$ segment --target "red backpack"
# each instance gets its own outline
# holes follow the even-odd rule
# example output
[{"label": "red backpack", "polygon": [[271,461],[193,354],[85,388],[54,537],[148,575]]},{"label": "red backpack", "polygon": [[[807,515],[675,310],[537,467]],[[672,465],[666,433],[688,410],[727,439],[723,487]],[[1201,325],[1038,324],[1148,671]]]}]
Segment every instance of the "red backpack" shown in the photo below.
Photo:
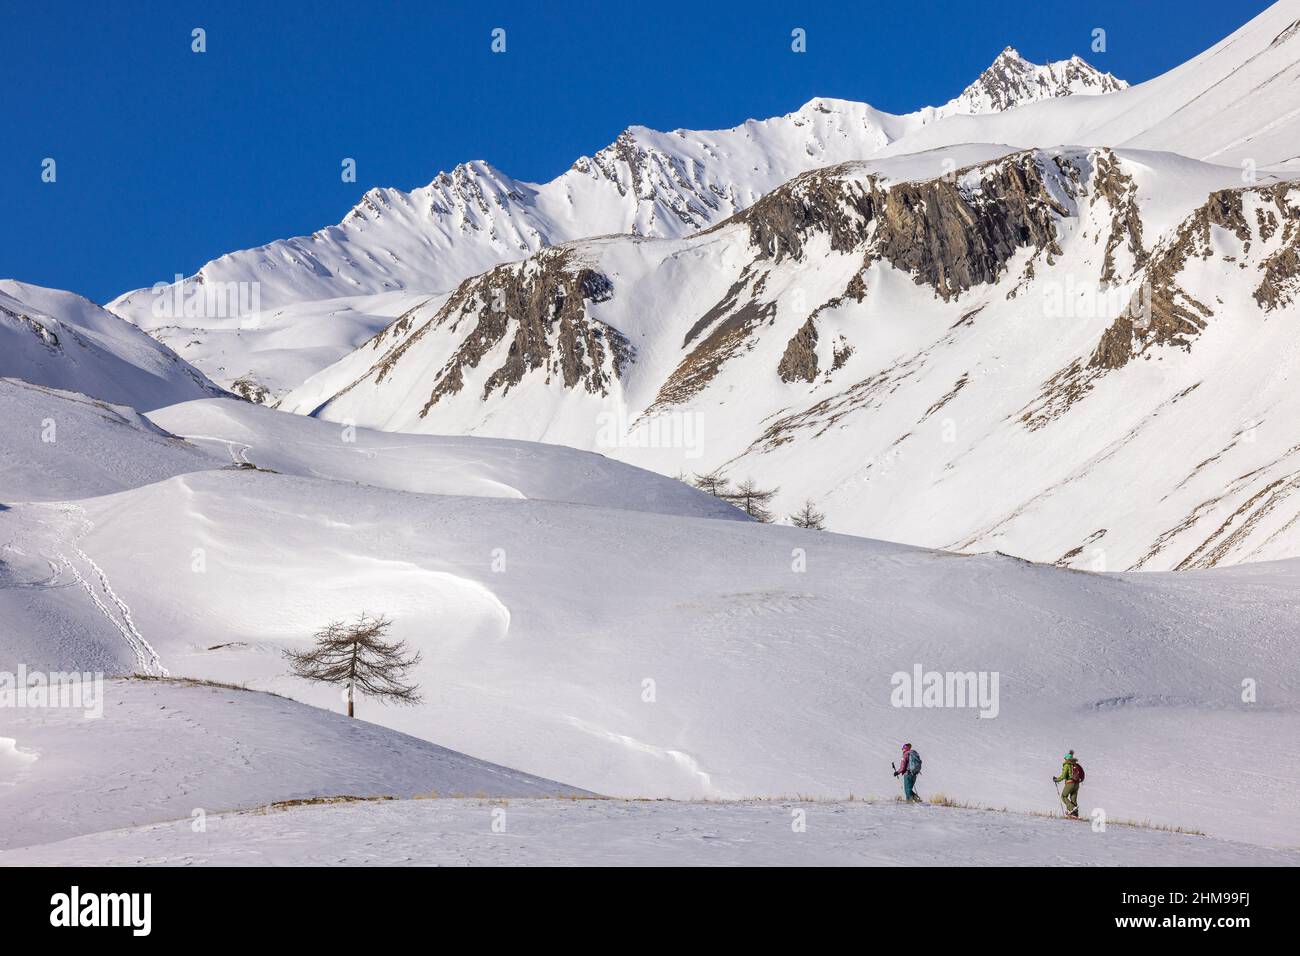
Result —
[{"label": "red backpack", "polygon": [[1082,766],[1077,760],[1073,762],[1070,780],[1071,782],[1080,783],[1085,779],[1085,774]]}]

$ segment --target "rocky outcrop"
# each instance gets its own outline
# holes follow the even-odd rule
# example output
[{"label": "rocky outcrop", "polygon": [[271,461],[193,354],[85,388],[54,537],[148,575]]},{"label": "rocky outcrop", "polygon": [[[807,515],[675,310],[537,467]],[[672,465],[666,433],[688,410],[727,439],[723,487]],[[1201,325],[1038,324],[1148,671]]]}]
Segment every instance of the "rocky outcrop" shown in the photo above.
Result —
[{"label": "rocky outcrop", "polygon": [[[1243,255],[1249,253],[1254,242],[1269,241],[1282,227],[1281,247],[1261,263],[1263,278],[1254,296],[1265,311],[1290,301],[1297,285],[1297,241],[1300,237],[1300,211],[1291,196],[1297,191],[1292,184],[1285,183],[1262,187],[1248,187],[1218,191],[1180,225],[1172,240],[1150,260],[1143,282],[1127,308],[1103,335],[1087,366],[1103,370],[1120,368],[1152,347],[1169,345],[1188,349],[1214,313],[1211,306],[1188,293],[1179,282],[1188,261],[1216,256],[1212,232],[1215,227],[1231,234],[1238,241]],[[1251,217],[1245,208],[1248,200],[1257,213]]]},{"label": "rocky outcrop", "polygon": [[[633,351],[623,334],[587,315],[587,301],[604,301],[614,294],[608,277],[578,263],[569,249],[547,249],[522,263],[501,266],[462,284],[428,324],[403,342],[403,350],[430,328],[448,328],[454,332],[464,323],[473,323],[456,350],[437,375],[430,397],[421,412],[421,418],[444,397],[459,393],[464,387],[466,370],[476,368],[491,356],[499,363],[486,377],[481,398],[486,399],[496,391],[507,392],[531,372],[539,372],[567,388],[582,388],[593,394],[606,395],[613,379],[621,375]],[[381,376],[401,355],[396,349],[380,365]]]},{"label": "rocky outcrop", "polygon": [[1125,173],[1113,151],[1105,149],[1098,151],[1091,187],[1096,194],[1107,200],[1112,212],[1111,226],[1107,239],[1100,281],[1106,285],[1120,280],[1117,270],[1116,253],[1125,246],[1131,255],[1133,267],[1139,268],[1145,265],[1148,255],[1143,243],[1141,214],[1137,203],[1137,187],[1132,177]]},{"label": "rocky outcrop", "polygon": [[8,317],[19,326],[24,327],[40,341],[43,346],[52,351],[60,350],[61,344],[58,335],[36,319],[24,313],[15,312],[0,306],[0,313]]},{"label": "rocky outcrop", "polygon": [[778,374],[782,381],[789,383],[797,381],[814,382],[818,372],[818,361],[816,351],[818,333],[814,320],[810,317],[790,340],[778,365]]},{"label": "rocky outcrop", "polygon": [[1008,46],[962,95],[938,110],[941,114],[997,112],[1040,100],[1077,94],[1099,94],[1113,92],[1126,88],[1128,84],[1110,74],[1099,71],[1077,56],[1063,61],[1037,65],[1026,60],[1012,47]]},{"label": "rocky outcrop", "polygon": [[[1070,212],[1056,196],[1075,190],[1074,171],[1031,150],[954,175],[925,181],[883,184],[874,176],[862,176],[854,163],[806,174],[773,192],[736,218],[746,223],[760,258],[801,258],[811,235],[826,235],[832,251],[849,252],[862,249],[866,263],[882,260],[913,275],[918,285],[928,285],[946,301],[977,285],[997,281],[1016,252],[1024,246],[1058,255],[1057,220]],[[978,189],[972,188],[968,176],[978,176]]]}]

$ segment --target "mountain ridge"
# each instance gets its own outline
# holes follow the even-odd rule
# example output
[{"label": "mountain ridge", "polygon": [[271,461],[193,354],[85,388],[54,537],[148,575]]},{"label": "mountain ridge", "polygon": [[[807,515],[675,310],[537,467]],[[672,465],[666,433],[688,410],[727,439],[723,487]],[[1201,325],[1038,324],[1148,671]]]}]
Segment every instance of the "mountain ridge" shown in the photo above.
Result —
[{"label": "mountain ridge", "polygon": [[[1127,86],[1076,58],[1037,66],[1005,50],[974,83],[947,104],[896,116],[859,102],[817,96],[785,116],[746,121],[728,129],[661,131],[630,125],[604,149],[578,158],[556,178],[541,184],[515,179],[483,159],[462,163],[412,191],[374,187],[337,223],[314,233],[222,255],[183,280],[123,294],[106,307],[174,346],[220,382],[250,397],[275,397],[302,380],[276,367],[284,338],[312,339],[321,317],[304,303],[354,297],[449,292],[462,279],[554,244],[598,235],[625,234],[678,238],[732,216],[795,175],[819,167],[867,157],[930,123],[1053,96],[1084,95]],[[158,314],[158,302],[181,291],[185,296],[226,285],[255,286],[259,300],[250,313],[237,308],[195,317]],[[360,318],[336,331],[346,346],[334,358],[361,344],[400,313],[385,310],[377,319]],[[255,354],[262,339],[277,353],[269,358]]]}]

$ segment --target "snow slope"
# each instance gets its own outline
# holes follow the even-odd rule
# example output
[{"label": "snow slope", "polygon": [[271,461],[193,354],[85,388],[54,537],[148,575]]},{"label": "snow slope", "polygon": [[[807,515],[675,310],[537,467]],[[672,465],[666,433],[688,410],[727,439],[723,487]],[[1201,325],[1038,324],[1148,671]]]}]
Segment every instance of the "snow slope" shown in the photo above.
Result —
[{"label": "snow slope", "polygon": [[31,384],[18,379],[0,377],[0,419],[5,423],[0,433],[0,502],[73,500],[101,495],[143,485],[182,473],[222,466],[229,458],[212,456],[159,428],[131,408]]},{"label": "snow slope", "polygon": [[[358,803],[210,817],[210,832],[195,835],[182,823],[106,832],[49,845],[0,852],[0,865],[271,865],[275,866],[392,865],[693,866],[697,865],[900,866],[1298,866],[1300,853],[1114,825],[1099,833],[1086,824],[974,810],[858,803],[749,802],[728,804],[525,799],[499,803],[465,800]],[[800,811],[807,829],[795,833],[791,823]],[[338,840],[339,833],[364,834],[364,840]],[[494,832],[489,822],[504,821],[505,832]]]},{"label": "snow slope", "polygon": [[579,791],[483,762],[378,726],[270,695],[236,689],[174,682],[117,679],[105,681],[103,717],[89,719],[72,709],[5,710],[2,729],[25,760],[21,765],[0,764],[0,851],[122,827],[164,821],[196,840],[208,841],[224,828],[218,812],[315,797],[452,795],[508,797],[565,795]]},{"label": "snow slope", "polygon": [[177,357],[171,350],[127,322],[73,293],[34,286],[12,280],[0,280],[0,376],[17,378],[48,387],[84,393],[99,399],[144,410],[221,393],[219,389],[196,369]]},{"label": "snow slope", "polygon": [[[423,706],[397,711],[361,699],[358,716],[505,766],[612,795],[736,798],[798,794],[830,798],[890,790],[889,762],[904,739],[926,755],[925,791],[1017,809],[1050,809],[1056,799],[1049,780],[1065,747],[1074,747],[1089,770],[1084,803],[1117,818],[1149,819],[1267,845],[1300,843],[1300,822],[1291,796],[1300,777],[1300,756],[1290,744],[1300,706],[1300,669],[1290,638],[1300,592],[1300,568],[1292,562],[1174,575],[1091,575],[994,556],[966,557],[754,523],[659,515],[543,501],[418,495],[329,481],[240,470],[197,473],[86,502],[70,515],[53,506],[24,505],[0,515],[0,535],[24,541],[31,559],[72,537],[129,613],[134,632],[171,674],[249,682],[326,708],[340,705],[335,692],[288,678],[280,650],[300,646],[324,621],[370,609],[394,617],[394,635],[422,649]],[[999,672],[998,716],[981,720],[971,708],[893,707],[891,674],[924,670]],[[83,597],[80,637],[89,656],[116,641],[129,661],[137,649]],[[34,592],[29,628],[51,600],[71,600],[67,589]],[[1243,680],[1258,682],[1258,703],[1242,703]],[[21,533],[24,522],[44,522],[46,538]]]},{"label": "snow slope", "polygon": [[328,478],[402,491],[431,494],[540,499],[631,510],[747,521],[740,510],[680,482],[594,454],[565,447],[518,441],[385,433],[296,416],[235,400],[212,399],[191,402],[150,413],[149,420],[233,463],[252,464],[281,473]]}]

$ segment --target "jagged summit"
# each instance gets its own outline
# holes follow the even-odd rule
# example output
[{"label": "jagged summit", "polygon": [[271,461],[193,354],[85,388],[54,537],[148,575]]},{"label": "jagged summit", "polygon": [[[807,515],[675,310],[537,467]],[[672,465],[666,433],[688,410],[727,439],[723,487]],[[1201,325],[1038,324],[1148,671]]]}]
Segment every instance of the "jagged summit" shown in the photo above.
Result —
[{"label": "jagged summit", "polygon": [[1030,103],[1073,95],[1092,95],[1116,92],[1128,87],[1128,83],[1108,73],[1098,70],[1077,55],[1064,60],[1037,65],[1024,58],[1013,46],[1007,45],[987,69],[960,95],[938,110],[942,115],[961,114],[976,115],[1002,111]]},{"label": "jagged summit", "polygon": [[[1077,92],[1114,90],[1125,85],[1077,60],[1035,68],[1009,47],[968,90],[947,106],[896,116],[863,102],[815,96],[793,112],[718,130],[665,132],[630,124],[606,148],[579,158],[559,177],[542,185],[516,180],[484,160],[474,160],[437,174],[429,184],[411,191],[377,187],[366,192],[339,224],[299,237],[229,254],[205,265],[184,283],[258,283],[262,311],[356,295],[449,291],[466,277],[550,245],[593,235],[621,233],[676,238],[726,219],[796,175],[815,168],[868,157],[949,114],[984,114],[1014,105]],[[147,329],[157,328],[149,309],[154,297],[148,289],[125,294],[109,305],[112,310]],[[224,381],[249,372],[265,377],[257,367],[227,366],[229,352],[210,366]]]}]

